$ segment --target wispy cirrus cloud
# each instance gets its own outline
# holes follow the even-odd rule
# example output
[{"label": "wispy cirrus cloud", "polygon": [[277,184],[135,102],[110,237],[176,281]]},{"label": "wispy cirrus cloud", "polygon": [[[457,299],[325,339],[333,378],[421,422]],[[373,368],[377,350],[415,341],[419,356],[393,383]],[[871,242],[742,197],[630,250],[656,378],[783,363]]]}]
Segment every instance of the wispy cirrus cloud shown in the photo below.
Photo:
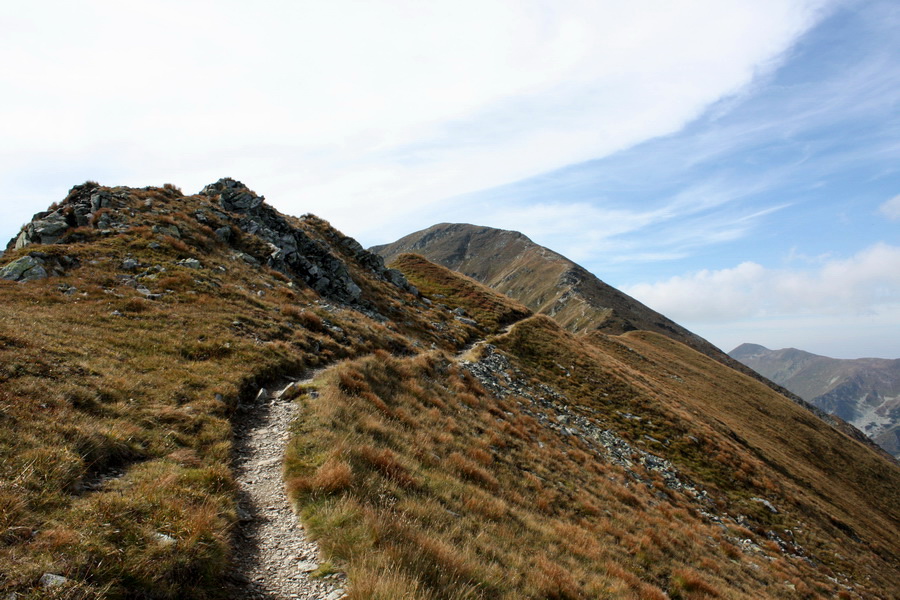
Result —
[{"label": "wispy cirrus cloud", "polygon": [[606,157],[458,199],[455,212],[465,214],[464,206],[490,207],[477,213],[492,217],[491,225],[520,229],[542,243],[584,262],[594,271],[626,283],[641,280],[636,269],[623,270],[618,265],[639,265],[644,271],[663,258],[682,271],[698,269],[695,261],[707,260],[717,267],[751,256],[763,261],[778,261],[794,244],[811,254],[821,254],[824,239],[846,253],[872,242],[873,235],[896,239],[870,218],[882,188],[899,179],[900,124],[895,107],[900,98],[900,65],[895,58],[900,47],[893,32],[900,23],[900,10],[887,1],[867,4],[867,11],[848,9],[799,42],[778,69],[756,79],[738,93],[721,100],[676,134],[658,137]]},{"label": "wispy cirrus cloud", "polygon": [[837,4],[836,0],[759,1],[701,0],[676,5],[660,0],[584,2],[440,1],[421,4],[374,1],[220,3],[162,1],[144,5],[95,0],[77,5],[61,2],[21,3],[6,10],[0,56],[7,68],[0,75],[0,85],[13,92],[0,97],[2,188],[25,202],[2,206],[2,235],[85,178],[135,185],[171,181],[190,191],[223,174],[241,178],[287,213],[317,212],[368,243],[386,232],[404,234],[415,226],[405,221],[422,204],[438,210],[443,198],[492,187],[600,156],[680,129],[718,99],[734,92],[774,66],[784,51]]}]

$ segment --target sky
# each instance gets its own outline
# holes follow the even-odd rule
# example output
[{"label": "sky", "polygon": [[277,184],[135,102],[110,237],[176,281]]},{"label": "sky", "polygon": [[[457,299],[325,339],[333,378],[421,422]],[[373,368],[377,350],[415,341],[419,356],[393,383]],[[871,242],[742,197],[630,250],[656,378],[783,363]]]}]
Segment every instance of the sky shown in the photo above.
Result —
[{"label": "sky", "polygon": [[36,0],[0,6],[0,239],[9,239],[35,214],[86,180],[139,187],[172,183],[190,194],[223,176],[238,178],[286,214],[315,213],[367,246],[386,242],[439,222],[465,222],[516,230],[578,262],[603,279],[728,351],[742,342],[799,349],[840,358],[900,358],[900,35],[900,4],[893,0],[663,0],[447,1],[365,0],[244,1],[62,2]]}]

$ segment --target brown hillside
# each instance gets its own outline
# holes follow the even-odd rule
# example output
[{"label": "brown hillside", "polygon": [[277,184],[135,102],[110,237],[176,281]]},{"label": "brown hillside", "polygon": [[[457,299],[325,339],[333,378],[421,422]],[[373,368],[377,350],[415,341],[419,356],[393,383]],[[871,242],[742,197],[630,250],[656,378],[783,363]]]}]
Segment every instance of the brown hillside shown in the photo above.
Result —
[{"label": "brown hillside", "polygon": [[613,335],[635,330],[656,332],[682,343],[723,364],[760,381],[779,393],[804,406],[835,427],[865,443],[871,443],[865,435],[849,424],[816,408],[786,389],[764,377],[702,338],[602,281],[582,267],[561,255],[535,243],[522,233],[466,224],[442,223],[404,237],[393,243],[371,248],[389,263],[404,253],[420,254],[432,261],[464,274],[523,303],[534,312],[550,316],[572,333],[588,333],[596,330]]},{"label": "brown hillside", "polygon": [[[515,301],[419,256],[402,257],[403,276],[316,216],[282,216],[241,183],[226,178],[191,196],[173,187],[133,189],[85,183],[25,228],[0,265],[0,598],[209,599],[260,596],[235,560],[235,550],[286,555],[285,582],[346,574],[348,600],[636,599],[891,598],[900,596],[899,467],[822,423],[764,386],[668,338],[652,333],[574,335],[544,315],[533,316]],[[301,407],[287,439],[284,479],[306,529],[320,544],[312,572],[277,539],[252,537],[256,517],[242,514],[247,476],[234,477],[247,438],[235,441],[235,431],[276,401]],[[259,389],[291,382],[290,393],[273,400]]]}]

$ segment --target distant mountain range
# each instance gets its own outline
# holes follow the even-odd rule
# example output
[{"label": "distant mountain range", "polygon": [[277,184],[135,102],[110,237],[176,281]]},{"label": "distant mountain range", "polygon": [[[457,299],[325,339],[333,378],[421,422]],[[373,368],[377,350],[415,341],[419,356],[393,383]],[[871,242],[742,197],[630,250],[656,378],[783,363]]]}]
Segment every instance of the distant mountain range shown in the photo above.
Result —
[{"label": "distant mountain range", "polygon": [[848,360],[825,357],[793,348],[771,350],[760,345],[746,343],[732,350],[729,355],[803,398],[815,406],[854,425],[868,435],[883,448],[896,457],[900,457],[900,359],[865,358]]}]

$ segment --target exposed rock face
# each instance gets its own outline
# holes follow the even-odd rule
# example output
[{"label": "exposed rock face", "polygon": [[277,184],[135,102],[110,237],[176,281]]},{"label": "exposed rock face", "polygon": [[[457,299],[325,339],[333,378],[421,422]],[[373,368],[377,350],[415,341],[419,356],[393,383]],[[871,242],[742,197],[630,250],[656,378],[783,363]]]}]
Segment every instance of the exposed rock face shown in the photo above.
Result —
[{"label": "exposed rock face", "polygon": [[43,260],[30,256],[26,256],[12,262],[0,270],[0,279],[4,279],[14,281],[28,281],[46,278],[48,276],[44,264]]},{"label": "exposed rock face", "polygon": [[88,182],[72,188],[67,197],[57,209],[35,214],[32,221],[23,227],[18,236],[8,244],[7,249],[19,249],[32,244],[55,244],[61,242],[71,228],[93,226],[102,231],[121,230],[125,226],[116,220],[112,213],[100,210],[110,207],[115,197],[109,190],[103,190],[96,182]]},{"label": "exposed rock face", "polygon": [[795,393],[821,410],[845,420],[860,429],[894,457],[900,458],[900,359],[893,360],[868,358],[849,360],[835,359],[792,348],[773,350],[755,344],[743,344],[728,353],[734,358]]},{"label": "exposed rock face", "polygon": [[[263,197],[258,195],[240,182],[230,178],[224,178],[203,188],[200,193],[217,202],[221,208],[235,215],[239,228],[246,233],[257,236],[269,244],[271,252],[266,259],[267,266],[292,276],[298,276],[316,291],[336,301],[353,304],[360,300],[362,290],[353,280],[347,266],[324,245],[290,224],[287,219],[265,203]],[[346,249],[350,251],[358,262],[383,278],[408,291],[414,290],[400,273],[385,268],[383,259],[365,250],[353,238],[344,238],[338,241]],[[220,238],[227,238],[229,233],[216,231]]]}]

